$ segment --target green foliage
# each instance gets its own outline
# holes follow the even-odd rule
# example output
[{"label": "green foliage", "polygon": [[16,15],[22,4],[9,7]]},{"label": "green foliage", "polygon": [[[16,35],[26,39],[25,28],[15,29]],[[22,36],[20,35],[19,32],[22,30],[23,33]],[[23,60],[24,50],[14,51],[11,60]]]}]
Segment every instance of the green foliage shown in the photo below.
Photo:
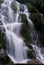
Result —
[{"label": "green foliage", "polygon": [[30,18],[34,24],[37,31],[41,32],[42,31],[43,32],[44,31],[43,28],[44,25],[40,14],[36,13],[31,13],[30,16]]},{"label": "green foliage", "polygon": [[31,13],[33,13],[37,12],[34,6],[30,3],[26,3],[27,7],[28,7],[28,11]]},{"label": "green foliage", "polygon": [[37,10],[38,8],[39,12],[44,13],[44,0],[30,0],[30,3],[34,5],[36,8]]}]

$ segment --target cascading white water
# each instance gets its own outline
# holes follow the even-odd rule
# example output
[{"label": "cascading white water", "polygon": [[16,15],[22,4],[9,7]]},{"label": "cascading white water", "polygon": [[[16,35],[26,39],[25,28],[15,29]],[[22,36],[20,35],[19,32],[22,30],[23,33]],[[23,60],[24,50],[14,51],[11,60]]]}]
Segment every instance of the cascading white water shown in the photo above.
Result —
[{"label": "cascading white water", "polygon": [[[20,36],[20,32],[23,22],[22,24],[20,14],[25,14],[27,18],[29,26],[32,32],[34,30],[34,26],[32,22],[29,18],[29,14],[28,9],[26,5],[21,4],[15,0],[4,0],[4,1],[1,5],[1,12],[0,17],[3,24],[3,28],[4,27],[6,31],[5,30],[7,43],[6,45],[7,47],[7,53],[8,55],[14,63],[24,63],[28,61],[29,59],[27,57],[27,48],[24,41],[23,42],[23,38]],[[11,6],[14,1],[16,3],[13,5],[17,7],[17,10],[15,14],[14,11],[11,7]],[[39,58],[40,57],[40,61],[41,59],[42,61],[44,58],[41,58],[44,56],[40,55],[42,54],[38,52],[41,50],[37,51],[37,52],[39,55],[39,57],[38,56],[37,54],[36,57]],[[38,47],[37,48],[35,44],[34,46],[32,45],[35,52],[36,52],[36,51]],[[22,9],[23,6],[23,10],[24,11],[20,10],[20,7]],[[42,62],[43,64],[44,61]],[[33,37],[32,35],[31,37]],[[35,41],[35,43],[36,43],[36,42]],[[35,48],[36,48],[36,49],[35,50]]]},{"label": "cascading white water", "polygon": [[[36,58],[37,59],[42,63],[44,64],[44,47],[43,49],[40,47],[40,44],[38,44],[39,42],[38,43],[39,39],[38,41],[38,35],[36,31],[35,31],[31,33],[32,41],[31,47],[32,45],[34,52],[35,50]],[[43,52],[42,54],[42,49],[43,51]]]},{"label": "cascading white water", "polygon": [[[44,49],[40,48],[36,45],[32,45],[33,48],[35,52],[36,56],[36,57],[40,62],[44,64],[44,52],[42,53],[41,51],[44,50]],[[42,49],[43,50],[41,50],[41,49]]]},{"label": "cascading white water", "polygon": [[[26,47],[22,37],[20,37],[20,30],[22,25],[21,20],[20,18],[19,20],[20,12],[20,2],[19,4],[16,0],[15,2],[16,2],[17,11],[14,15],[14,12],[11,7],[11,5],[13,1],[14,0],[4,0],[4,1],[1,6],[1,20],[6,31],[6,38],[7,42],[6,47],[7,45],[7,53],[8,55],[14,63],[20,63],[25,61],[25,63],[28,59],[27,58],[27,50],[24,48]],[[14,17],[15,15],[15,19],[14,21]]]}]

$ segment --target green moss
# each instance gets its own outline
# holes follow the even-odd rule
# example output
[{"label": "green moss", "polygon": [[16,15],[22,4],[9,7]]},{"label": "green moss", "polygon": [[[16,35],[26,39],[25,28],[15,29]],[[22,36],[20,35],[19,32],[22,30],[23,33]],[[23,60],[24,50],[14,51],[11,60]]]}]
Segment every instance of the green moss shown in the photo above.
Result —
[{"label": "green moss", "polygon": [[29,31],[28,22],[25,15],[21,15],[22,19],[22,23],[23,23],[22,27],[22,31],[21,32],[22,36],[25,40],[25,41],[29,43],[30,42],[30,38]]},{"label": "green moss", "polygon": [[11,8],[12,8],[15,13],[16,13],[17,10],[17,6],[15,4],[17,3],[12,2]]},{"label": "green moss", "polygon": [[3,34],[0,30],[0,48],[3,48],[6,52],[6,41],[4,37],[4,32]]},{"label": "green moss", "polygon": [[36,58],[35,52],[31,50],[31,51],[26,52],[28,53],[28,58]]},{"label": "green moss", "polygon": [[17,7],[15,6],[14,5],[13,9],[16,13],[17,10]]},{"label": "green moss", "polygon": [[4,0],[0,0],[0,5],[3,1]]}]

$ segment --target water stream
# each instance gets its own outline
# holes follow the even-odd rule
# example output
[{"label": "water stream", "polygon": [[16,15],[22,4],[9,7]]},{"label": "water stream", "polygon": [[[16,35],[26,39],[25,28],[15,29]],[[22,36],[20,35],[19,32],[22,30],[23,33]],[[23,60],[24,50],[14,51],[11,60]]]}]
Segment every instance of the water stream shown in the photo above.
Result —
[{"label": "water stream", "polygon": [[[31,31],[34,31],[34,25],[30,19],[29,20],[29,16],[30,12],[29,14],[28,9],[26,5],[22,4],[21,4],[15,0],[4,0],[2,4],[1,5],[1,9],[0,18],[3,24],[4,29],[5,28],[6,37],[7,45],[6,43],[7,50],[6,51],[11,60],[15,63],[25,63],[29,60],[31,60],[27,58],[27,46],[26,46],[24,41],[22,37],[21,36],[20,31],[22,27],[22,23],[23,24],[21,20],[20,14],[22,14],[26,15],[28,22],[28,23],[30,27]],[[36,53],[36,56],[38,60],[39,58],[40,62],[44,63],[44,59],[43,55],[42,55],[40,50],[38,50],[37,43],[36,41],[38,40],[36,40],[34,44],[33,44],[32,44],[33,48]],[[17,9],[15,13],[14,10],[12,8],[12,4],[13,2],[14,6],[16,6]],[[32,39],[32,43],[33,43],[33,32],[31,36]],[[37,34],[34,35],[35,37],[36,35]],[[22,9],[24,10],[19,10]]]}]

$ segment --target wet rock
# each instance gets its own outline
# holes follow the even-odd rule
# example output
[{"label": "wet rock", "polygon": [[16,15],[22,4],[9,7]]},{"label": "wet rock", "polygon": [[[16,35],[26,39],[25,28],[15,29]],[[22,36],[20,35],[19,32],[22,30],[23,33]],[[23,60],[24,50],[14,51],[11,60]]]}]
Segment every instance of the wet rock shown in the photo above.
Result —
[{"label": "wet rock", "polygon": [[33,48],[30,44],[32,43],[28,44],[28,46],[32,51],[33,49]]},{"label": "wet rock", "polygon": [[6,52],[2,49],[0,49],[0,59],[4,58],[8,57],[7,56]]},{"label": "wet rock", "polygon": [[28,58],[33,59],[37,58],[36,57],[35,52],[32,50],[29,51],[28,49],[27,54],[28,54]]},{"label": "wet rock", "polygon": [[42,64],[39,60],[35,59],[31,59],[33,60],[26,62],[29,64]]}]

